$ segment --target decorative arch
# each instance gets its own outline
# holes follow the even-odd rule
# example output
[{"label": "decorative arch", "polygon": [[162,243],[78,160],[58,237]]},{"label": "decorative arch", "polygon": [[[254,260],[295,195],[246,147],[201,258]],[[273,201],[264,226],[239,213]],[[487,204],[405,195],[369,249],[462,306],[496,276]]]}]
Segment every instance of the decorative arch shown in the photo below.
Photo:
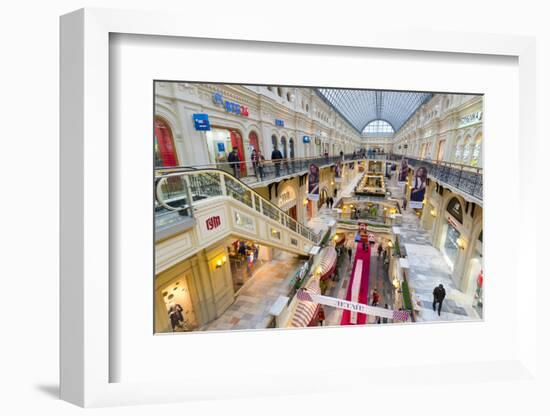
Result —
[{"label": "decorative arch", "polygon": [[273,148],[278,147],[278,139],[276,135],[277,134],[272,134],[271,139],[272,146]]},{"label": "decorative arch", "polygon": [[446,205],[446,211],[454,217],[461,224],[463,224],[464,216],[464,212],[461,201],[455,196],[453,196],[448,202]]},{"label": "decorative arch", "polygon": [[471,156],[473,141],[472,137],[470,133],[467,133],[464,139],[464,145],[461,163],[465,164],[469,164],[469,163]]},{"label": "decorative arch", "polygon": [[162,117],[156,116],[154,123],[155,124],[154,129],[155,134],[154,141],[155,167],[169,167],[178,166],[178,160],[175,147],[172,128],[168,122]]},{"label": "decorative arch", "polygon": [[286,159],[288,155],[287,154],[287,140],[285,136],[283,135],[280,140],[281,145],[281,149],[280,149],[283,156],[283,158],[285,158]]},{"label": "decorative arch", "polygon": [[259,136],[255,129],[253,129],[249,131],[248,136],[248,141],[250,146],[258,152],[261,150],[260,147],[260,143]]}]

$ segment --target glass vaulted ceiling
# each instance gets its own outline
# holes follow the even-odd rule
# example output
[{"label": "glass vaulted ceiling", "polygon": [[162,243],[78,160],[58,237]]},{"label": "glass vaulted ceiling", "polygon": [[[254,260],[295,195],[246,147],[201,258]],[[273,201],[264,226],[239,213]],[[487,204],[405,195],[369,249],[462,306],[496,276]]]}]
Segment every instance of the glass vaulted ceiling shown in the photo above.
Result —
[{"label": "glass vaulted ceiling", "polygon": [[394,131],[398,131],[402,126],[420,106],[432,97],[432,93],[385,91],[317,88],[318,93],[344,117],[351,123],[358,132],[362,132],[367,124],[374,120],[383,120],[389,123],[393,127]]}]

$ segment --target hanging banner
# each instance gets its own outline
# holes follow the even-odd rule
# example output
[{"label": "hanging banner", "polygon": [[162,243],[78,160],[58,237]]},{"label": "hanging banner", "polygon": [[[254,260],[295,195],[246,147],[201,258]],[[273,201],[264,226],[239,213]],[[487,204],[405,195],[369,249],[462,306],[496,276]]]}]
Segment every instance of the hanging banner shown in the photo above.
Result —
[{"label": "hanging banner", "polygon": [[406,183],[407,178],[408,168],[408,164],[407,160],[404,158],[402,158],[400,164],[398,178],[398,184],[402,185]]},{"label": "hanging banner", "polygon": [[342,182],[342,173],[343,165],[341,161],[338,161],[335,166],[335,175],[334,180],[337,184],[338,183]]},{"label": "hanging banner", "polygon": [[427,183],[428,171],[426,166],[419,166],[416,170],[413,181],[410,197],[410,201],[409,205],[411,208],[420,209],[423,207],[423,203],[425,195]]},{"label": "hanging banner", "polygon": [[308,199],[314,201],[319,201],[319,188],[320,174],[319,167],[314,164],[309,165],[308,178]]},{"label": "hanging banner", "polygon": [[303,288],[298,291],[297,296],[298,300],[313,302],[323,305],[344,309],[354,312],[395,320],[403,321],[407,321],[410,315],[409,311],[399,310],[394,310],[378,307],[368,305],[327,296],[317,294],[307,290],[306,288]]}]

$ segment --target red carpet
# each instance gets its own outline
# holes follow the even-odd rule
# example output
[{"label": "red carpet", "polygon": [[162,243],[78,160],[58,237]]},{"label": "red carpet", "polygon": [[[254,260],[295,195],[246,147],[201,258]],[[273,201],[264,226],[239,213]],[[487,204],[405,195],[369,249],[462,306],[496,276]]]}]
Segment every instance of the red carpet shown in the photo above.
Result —
[{"label": "red carpet", "polygon": [[[362,242],[358,242],[353,267],[351,272],[349,284],[346,297],[346,300],[354,301],[364,304],[368,304],[369,286],[370,258],[371,245],[367,245],[367,251],[363,250],[362,246]],[[357,314],[356,321],[354,324],[353,312],[344,309],[341,324],[343,325],[365,324],[367,321],[367,315],[363,314]],[[353,300],[353,287],[359,287],[359,292],[355,291],[355,297]],[[361,270],[357,269],[359,261],[360,264]],[[353,282],[359,277],[360,281]]]}]

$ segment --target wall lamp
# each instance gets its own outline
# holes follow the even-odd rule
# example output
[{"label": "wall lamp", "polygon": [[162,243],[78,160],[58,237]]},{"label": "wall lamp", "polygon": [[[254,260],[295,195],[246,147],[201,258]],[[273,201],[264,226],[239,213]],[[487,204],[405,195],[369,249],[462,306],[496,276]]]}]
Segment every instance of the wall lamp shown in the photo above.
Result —
[{"label": "wall lamp", "polygon": [[216,269],[221,268],[227,261],[227,257],[224,255],[222,258],[217,260],[215,265]]},{"label": "wall lamp", "polygon": [[430,215],[433,217],[436,217],[437,215],[437,213],[435,209],[433,209],[430,211]]},{"label": "wall lamp", "polygon": [[458,238],[457,240],[457,244],[460,249],[464,249],[465,247],[465,242],[462,238]]}]

